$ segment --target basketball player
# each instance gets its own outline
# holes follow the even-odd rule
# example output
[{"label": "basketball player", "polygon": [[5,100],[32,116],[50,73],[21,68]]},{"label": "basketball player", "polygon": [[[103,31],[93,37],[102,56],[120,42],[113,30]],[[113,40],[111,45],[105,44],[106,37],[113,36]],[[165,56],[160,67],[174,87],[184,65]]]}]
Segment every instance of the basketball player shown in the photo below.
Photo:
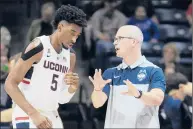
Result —
[{"label": "basketball player", "polygon": [[159,106],[162,102],[164,97],[165,87],[165,80],[164,75],[162,69],[161,69],[150,62],[141,54],[141,48],[143,40],[143,35],[140,29],[136,26],[130,25],[120,27],[116,35],[114,43],[116,51],[117,56],[123,59],[122,63],[116,67],[107,69],[101,77],[101,70],[95,70],[94,78],[89,77],[92,82],[94,86],[94,90],[91,97],[93,104],[95,108],[101,107],[105,103],[108,97],[108,102],[106,118],[105,123],[105,128],[159,128],[158,110]]},{"label": "basketball player", "polygon": [[66,5],[62,5],[56,12],[54,19],[53,24],[55,31],[52,35],[48,36],[41,36],[34,39],[26,48],[22,53],[21,57],[15,66],[11,71],[6,81],[5,86],[6,91],[14,101],[16,105],[14,109],[12,117],[13,119],[13,127],[16,128],[63,128],[62,123],[57,111],[58,107],[58,103],[67,103],[71,99],[78,87],[79,78],[77,74],[72,72],[75,64],[75,55],[70,54],[70,49],[76,41],[82,30],[82,27],[85,27],[87,23],[86,18],[86,14],[81,10],[74,6]]}]

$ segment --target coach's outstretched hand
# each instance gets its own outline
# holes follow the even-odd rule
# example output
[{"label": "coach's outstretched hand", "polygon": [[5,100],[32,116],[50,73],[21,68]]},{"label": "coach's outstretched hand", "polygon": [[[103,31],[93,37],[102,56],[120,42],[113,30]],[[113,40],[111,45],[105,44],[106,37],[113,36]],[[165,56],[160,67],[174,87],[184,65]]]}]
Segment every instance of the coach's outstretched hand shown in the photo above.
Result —
[{"label": "coach's outstretched hand", "polygon": [[98,69],[95,69],[95,73],[93,79],[90,75],[89,78],[92,83],[93,83],[94,87],[95,92],[96,91],[99,91],[103,90],[104,86],[112,81],[110,80],[112,79],[105,80],[103,79],[101,73],[101,69],[97,70]]},{"label": "coach's outstretched hand", "polygon": [[123,92],[120,94],[126,95],[138,97],[140,93],[139,92],[135,86],[128,80],[124,80],[123,82],[128,86],[128,91]]},{"label": "coach's outstretched hand", "polygon": [[79,83],[79,77],[77,73],[74,73],[70,72],[66,74],[64,78],[66,84],[69,85],[69,89],[67,90],[71,93],[73,93],[78,89]]},{"label": "coach's outstretched hand", "polygon": [[46,117],[42,115],[38,112],[35,113],[31,115],[30,114],[30,118],[31,118],[33,122],[36,126],[38,129],[43,129],[41,128],[45,129],[49,129],[52,128],[52,122]]}]

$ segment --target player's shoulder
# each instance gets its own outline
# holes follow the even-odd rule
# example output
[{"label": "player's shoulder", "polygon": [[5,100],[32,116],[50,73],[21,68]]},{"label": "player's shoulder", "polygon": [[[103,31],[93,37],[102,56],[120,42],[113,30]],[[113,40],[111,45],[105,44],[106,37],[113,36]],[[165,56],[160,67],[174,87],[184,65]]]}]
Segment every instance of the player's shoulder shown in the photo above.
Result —
[{"label": "player's shoulder", "polygon": [[30,42],[31,43],[27,45],[24,49],[21,55],[21,57],[23,60],[27,60],[33,57],[37,60],[40,60],[42,56],[43,48],[43,46],[40,39],[36,38]]},{"label": "player's shoulder", "polygon": [[41,48],[43,51],[43,46],[41,40],[38,38],[33,39],[26,47],[25,50],[26,52],[31,50],[35,48]]}]

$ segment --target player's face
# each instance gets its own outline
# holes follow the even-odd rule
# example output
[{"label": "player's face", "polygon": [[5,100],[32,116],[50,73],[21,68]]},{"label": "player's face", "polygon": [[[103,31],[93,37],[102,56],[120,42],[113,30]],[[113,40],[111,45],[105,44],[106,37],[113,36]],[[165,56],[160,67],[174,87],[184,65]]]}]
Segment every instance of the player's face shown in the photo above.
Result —
[{"label": "player's face", "polygon": [[61,31],[59,32],[60,40],[63,44],[65,47],[70,48],[75,44],[82,31],[82,28],[79,26],[75,24],[66,24],[68,25],[61,24],[63,25]]}]

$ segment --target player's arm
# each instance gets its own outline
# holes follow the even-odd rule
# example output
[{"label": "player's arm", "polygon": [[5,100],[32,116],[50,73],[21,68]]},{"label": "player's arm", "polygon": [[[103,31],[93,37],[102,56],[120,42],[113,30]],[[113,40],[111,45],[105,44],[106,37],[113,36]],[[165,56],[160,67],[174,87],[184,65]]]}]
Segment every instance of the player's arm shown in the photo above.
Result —
[{"label": "player's arm", "polygon": [[147,105],[159,105],[157,106],[161,105],[162,102],[164,98],[164,93],[166,88],[166,84],[163,71],[161,70],[163,69],[158,68],[154,68],[154,70],[152,72],[152,76],[150,86],[150,91],[148,92],[144,92],[142,95],[141,100]]},{"label": "player's arm", "polygon": [[28,70],[29,70],[34,62],[38,62],[41,59],[43,47],[39,40],[38,39],[34,39],[36,40],[32,41],[24,51],[14,67],[10,72],[6,80],[5,85],[5,89],[6,91],[9,95],[20,108],[30,116],[31,115],[37,112],[37,110],[26,100],[24,96],[20,90],[18,86],[19,84],[23,79]]},{"label": "player's arm", "polygon": [[106,70],[103,74],[103,76],[101,76],[101,70],[95,70],[95,74],[93,78],[91,77],[89,77],[89,78],[93,84],[94,85],[94,89],[92,93],[91,98],[93,105],[95,108],[99,108],[99,107],[103,106],[107,99],[109,95],[110,91],[110,86],[111,78],[110,80],[112,73],[111,75],[111,70],[110,69]]},{"label": "player's arm", "polygon": [[[69,85],[68,90],[65,90],[65,88],[62,89],[60,93],[59,102],[61,104],[68,103],[74,95],[76,91],[79,84],[78,85],[78,80],[79,80],[78,76],[75,76],[74,82],[75,81],[73,85],[74,85],[76,86]],[[70,76],[72,77],[71,73],[74,74],[76,73],[73,73],[74,71],[75,66],[76,62],[76,56],[75,52],[71,52],[70,55],[70,68],[69,72],[67,76],[69,77]],[[71,83],[73,83],[72,81]]]}]

